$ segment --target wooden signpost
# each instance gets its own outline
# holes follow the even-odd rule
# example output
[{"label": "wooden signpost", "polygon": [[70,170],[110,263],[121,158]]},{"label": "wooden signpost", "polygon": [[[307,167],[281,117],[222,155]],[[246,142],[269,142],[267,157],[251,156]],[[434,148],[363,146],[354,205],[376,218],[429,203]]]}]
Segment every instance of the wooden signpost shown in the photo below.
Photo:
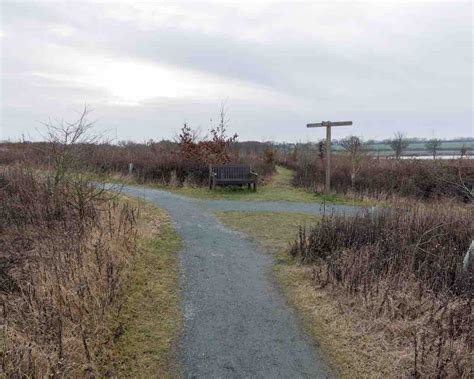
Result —
[{"label": "wooden signpost", "polygon": [[330,180],[331,176],[330,169],[331,145],[331,126],[346,126],[354,124],[352,121],[342,121],[334,122],[328,121],[324,121],[320,123],[313,123],[307,124],[307,128],[318,127],[326,127],[326,179],[325,190],[328,194],[330,191]]}]

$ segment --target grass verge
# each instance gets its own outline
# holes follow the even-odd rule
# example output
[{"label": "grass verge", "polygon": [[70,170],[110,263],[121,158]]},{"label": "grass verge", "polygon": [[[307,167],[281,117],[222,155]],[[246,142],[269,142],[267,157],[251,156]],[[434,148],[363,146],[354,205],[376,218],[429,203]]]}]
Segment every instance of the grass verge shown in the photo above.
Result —
[{"label": "grass verge", "polygon": [[232,211],[216,213],[220,219],[227,225],[234,229],[244,232],[253,238],[264,247],[276,253],[276,262],[274,268],[275,275],[289,301],[294,305],[301,315],[308,330],[317,342],[325,355],[341,377],[349,378],[376,377],[389,377],[396,376],[397,358],[391,351],[390,347],[381,343],[380,335],[369,333],[357,322],[356,316],[342,308],[337,299],[337,293],[333,290],[320,289],[313,287],[311,279],[312,271],[306,267],[300,265],[285,252],[289,242],[293,240],[298,233],[299,225],[305,225],[317,220],[318,216],[312,215],[289,213],[257,212],[243,212]]},{"label": "grass verge", "polygon": [[140,209],[138,224],[139,235],[138,242],[138,251],[127,277],[124,290],[125,298],[119,317],[112,322],[116,338],[114,345],[114,375],[120,377],[161,378],[176,378],[181,376],[176,357],[176,345],[182,324],[179,294],[179,280],[178,253],[181,242],[168,215],[150,203],[132,198],[127,199]]},{"label": "grass verge", "polygon": [[[163,186],[147,183],[146,186],[154,188],[162,188],[183,195],[203,199],[213,199],[247,201],[279,201],[310,202],[320,203],[325,202],[341,204],[366,205],[371,205],[374,203],[366,199],[360,200],[355,200],[344,195],[335,193],[327,194],[311,192],[305,189],[294,187],[291,182],[293,175],[293,171],[283,167],[277,166],[276,171],[270,181],[258,187],[257,191],[248,190],[244,185],[244,188],[236,187],[221,187],[211,190],[206,187],[195,187],[187,186],[181,187]],[[133,180],[123,177],[111,177],[105,179],[115,183],[130,184],[138,184]]]}]

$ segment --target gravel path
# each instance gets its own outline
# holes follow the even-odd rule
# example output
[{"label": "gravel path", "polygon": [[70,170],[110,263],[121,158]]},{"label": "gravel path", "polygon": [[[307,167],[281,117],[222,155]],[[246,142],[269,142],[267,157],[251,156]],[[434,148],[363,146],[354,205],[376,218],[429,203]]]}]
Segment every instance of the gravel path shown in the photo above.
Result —
[{"label": "gravel path", "polygon": [[[121,191],[150,200],[169,212],[184,242],[184,248],[181,254],[181,278],[184,319],[184,330],[180,348],[184,377],[192,378],[324,378],[333,376],[309,338],[303,332],[298,318],[271,280],[272,257],[244,236],[225,227],[213,213],[212,209],[229,210],[270,210],[321,213],[320,205],[299,203],[281,202],[208,201],[189,198],[164,191],[139,187],[125,186]],[[354,212],[353,208],[342,206],[331,206],[332,210],[339,212]]]}]

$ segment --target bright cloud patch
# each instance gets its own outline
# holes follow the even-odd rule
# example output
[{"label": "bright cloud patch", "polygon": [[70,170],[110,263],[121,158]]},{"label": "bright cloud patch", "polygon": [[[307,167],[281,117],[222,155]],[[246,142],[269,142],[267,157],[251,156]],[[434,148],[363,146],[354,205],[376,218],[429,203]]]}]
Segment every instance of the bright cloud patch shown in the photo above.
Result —
[{"label": "bright cloud patch", "polygon": [[[289,103],[292,99],[288,96],[268,88],[251,83],[230,78],[225,78],[196,71],[139,61],[127,60],[120,60],[97,56],[90,57],[70,49],[61,49],[60,53],[56,50],[55,55],[61,57],[60,61],[55,60],[57,67],[50,71],[42,72],[35,71],[27,74],[43,80],[41,86],[67,87],[95,89],[103,93],[103,97],[98,100],[112,104],[117,104],[139,106],[148,101],[159,98],[167,98],[171,99],[182,98],[205,100],[222,99],[230,96],[234,99],[253,100],[264,103],[281,105]],[[68,72],[61,73],[61,67],[68,67]]]}]

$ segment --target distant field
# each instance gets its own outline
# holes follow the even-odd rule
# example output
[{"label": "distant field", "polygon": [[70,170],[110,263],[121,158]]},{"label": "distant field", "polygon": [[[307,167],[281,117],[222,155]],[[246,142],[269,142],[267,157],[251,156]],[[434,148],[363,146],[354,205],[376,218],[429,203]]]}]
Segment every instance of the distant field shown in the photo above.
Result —
[{"label": "distant field", "polygon": [[[473,154],[474,150],[474,141],[443,141],[439,149],[438,154],[445,155],[455,155],[459,154],[461,149],[464,145],[468,150],[468,154]],[[419,142],[412,142],[404,153],[404,155],[430,155],[430,153],[425,146],[425,142],[421,141]],[[379,153],[385,155],[392,153],[392,151],[389,145],[381,142],[378,142],[373,144],[369,144],[367,147],[369,152],[374,153]],[[334,151],[343,151],[343,147],[335,143],[334,147]]]}]

